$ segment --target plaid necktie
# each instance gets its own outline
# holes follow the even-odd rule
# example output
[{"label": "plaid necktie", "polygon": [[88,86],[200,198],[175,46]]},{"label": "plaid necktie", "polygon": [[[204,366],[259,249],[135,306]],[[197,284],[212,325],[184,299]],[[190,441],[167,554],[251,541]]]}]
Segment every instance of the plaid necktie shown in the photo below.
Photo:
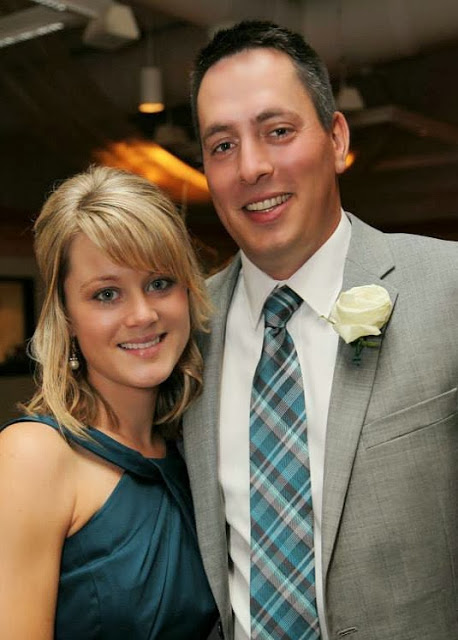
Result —
[{"label": "plaid necktie", "polygon": [[315,640],[321,638],[315,599],[315,580],[313,538],[313,520],[305,406],[300,365],[292,339],[285,325],[302,302],[301,298],[287,286],[274,289],[264,305],[265,327],[263,350],[254,377],[251,404],[250,431],[250,452],[251,564],[250,589],[251,640]]}]

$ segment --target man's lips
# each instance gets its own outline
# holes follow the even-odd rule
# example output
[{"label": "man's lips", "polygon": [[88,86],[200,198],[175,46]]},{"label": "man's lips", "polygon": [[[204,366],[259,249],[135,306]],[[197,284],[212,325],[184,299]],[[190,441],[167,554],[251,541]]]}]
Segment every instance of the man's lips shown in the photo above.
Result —
[{"label": "man's lips", "polygon": [[119,343],[119,347],[126,350],[143,349],[147,349],[152,347],[158,344],[163,338],[165,334],[162,334],[150,339],[145,338],[138,341],[135,341]]},{"label": "man's lips", "polygon": [[243,206],[243,210],[244,209],[251,212],[259,212],[268,211],[285,202],[291,197],[292,193],[285,193],[279,195],[248,203],[248,204]]}]

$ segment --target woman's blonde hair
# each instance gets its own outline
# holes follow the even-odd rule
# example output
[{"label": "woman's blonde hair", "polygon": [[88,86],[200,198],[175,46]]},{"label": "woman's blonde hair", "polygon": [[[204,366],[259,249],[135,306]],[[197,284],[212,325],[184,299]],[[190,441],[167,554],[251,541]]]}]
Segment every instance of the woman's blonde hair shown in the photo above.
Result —
[{"label": "woman's blonde hair", "polygon": [[61,426],[78,435],[86,435],[86,426],[95,423],[100,401],[116,423],[116,417],[109,406],[88,381],[84,361],[76,375],[68,365],[71,348],[70,329],[65,307],[64,283],[68,270],[69,247],[77,234],[83,233],[114,262],[136,269],[170,274],[188,289],[191,330],[190,339],[172,375],[159,386],[154,423],[161,424],[164,432],[175,433],[182,413],[200,391],[202,382],[202,358],[196,343],[196,332],[205,330],[209,314],[209,305],[202,276],[183,221],[170,200],[156,186],[139,176],[103,166],[95,166],[63,182],[47,199],[34,226],[36,260],[45,285],[45,297],[35,333],[30,346],[31,355],[37,363],[38,390],[28,404],[23,407],[28,414],[52,414]]}]

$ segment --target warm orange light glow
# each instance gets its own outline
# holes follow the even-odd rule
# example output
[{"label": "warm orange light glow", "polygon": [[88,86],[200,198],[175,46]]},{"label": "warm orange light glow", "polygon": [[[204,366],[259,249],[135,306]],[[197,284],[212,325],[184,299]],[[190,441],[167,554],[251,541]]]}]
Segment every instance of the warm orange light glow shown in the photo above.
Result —
[{"label": "warm orange light glow", "polygon": [[141,140],[133,139],[109,144],[106,148],[96,151],[94,155],[97,161],[105,165],[124,169],[143,176],[166,191],[175,202],[183,203],[203,203],[211,201],[205,176],[199,171],[191,167],[155,143]]},{"label": "warm orange light glow", "polygon": [[355,161],[356,157],[356,156],[355,152],[351,151],[349,151],[346,157],[345,162],[345,168],[347,169],[352,166]]},{"label": "warm orange light glow", "polygon": [[138,108],[140,112],[149,114],[158,113],[164,110],[164,104],[159,102],[157,103],[144,102],[139,104]]}]

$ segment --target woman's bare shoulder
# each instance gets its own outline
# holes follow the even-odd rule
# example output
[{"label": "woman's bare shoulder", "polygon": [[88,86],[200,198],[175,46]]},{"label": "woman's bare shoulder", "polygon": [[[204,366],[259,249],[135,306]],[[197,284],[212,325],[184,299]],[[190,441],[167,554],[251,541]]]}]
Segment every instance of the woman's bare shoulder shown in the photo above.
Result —
[{"label": "woman's bare shoulder", "polygon": [[36,467],[45,466],[50,472],[57,469],[61,463],[67,462],[74,455],[72,449],[58,431],[49,425],[41,422],[25,420],[11,423],[0,432],[0,459],[4,461],[12,456],[17,465],[27,464]]},{"label": "woman's bare shoulder", "polygon": [[46,424],[30,421],[9,424],[0,434],[0,494],[3,509],[14,502],[21,505],[32,514],[38,510],[45,511],[58,510],[62,526],[70,521],[74,501],[75,471],[75,453],[58,431]]},{"label": "woman's bare shoulder", "polygon": [[[75,477],[72,450],[58,431],[46,424],[30,421],[9,424],[0,434],[0,530],[2,534],[2,543],[0,547],[0,565],[2,569],[0,577],[0,637],[10,638],[51,638],[57,594],[61,550],[72,521],[75,498]],[[25,607],[28,616],[20,616]]]}]

